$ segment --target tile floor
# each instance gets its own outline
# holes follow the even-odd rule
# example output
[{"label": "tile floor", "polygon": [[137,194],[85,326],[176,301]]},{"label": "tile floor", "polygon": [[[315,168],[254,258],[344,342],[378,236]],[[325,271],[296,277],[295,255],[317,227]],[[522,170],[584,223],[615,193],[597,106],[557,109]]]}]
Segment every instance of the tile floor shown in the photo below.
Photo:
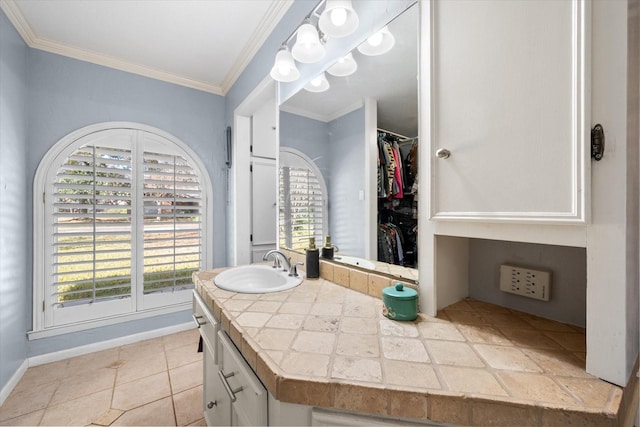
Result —
[{"label": "tile floor", "polygon": [[0,425],[80,425],[120,426],[143,425],[170,426],[205,425],[202,410],[202,353],[197,353],[198,331],[195,329],[39,366],[29,368],[0,409]]}]

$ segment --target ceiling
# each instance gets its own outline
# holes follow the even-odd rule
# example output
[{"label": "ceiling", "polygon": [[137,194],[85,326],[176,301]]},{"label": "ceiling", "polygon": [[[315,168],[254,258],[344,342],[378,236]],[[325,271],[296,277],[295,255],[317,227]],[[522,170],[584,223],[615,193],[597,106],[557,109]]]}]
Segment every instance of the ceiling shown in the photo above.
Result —
[{"label": "ceiling", "polygon": [[44,0],[0,0],[0,6],[25,41],[30,47],[217,94],[225,95],[290,6],[294,0]]}]

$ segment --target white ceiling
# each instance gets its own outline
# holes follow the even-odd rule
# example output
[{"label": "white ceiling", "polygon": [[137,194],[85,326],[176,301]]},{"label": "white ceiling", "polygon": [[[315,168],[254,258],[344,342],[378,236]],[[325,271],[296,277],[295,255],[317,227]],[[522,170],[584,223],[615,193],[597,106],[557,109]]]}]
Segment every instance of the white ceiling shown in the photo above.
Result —
[{"label": "white ceiling", "polygon": [[247,65],[294,0],[0,0],[0,6],[27,44],[31,47],[221,95],[226,93]]}]

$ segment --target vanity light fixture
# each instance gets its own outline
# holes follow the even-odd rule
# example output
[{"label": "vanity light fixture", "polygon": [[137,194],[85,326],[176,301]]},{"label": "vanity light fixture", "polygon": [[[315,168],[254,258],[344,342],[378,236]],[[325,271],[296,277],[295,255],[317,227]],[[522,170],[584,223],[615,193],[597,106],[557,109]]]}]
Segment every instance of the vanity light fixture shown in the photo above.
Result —
[{"label": "vanity light fixture", "polygon": [[345,77],[350,75],[354,73],[357,69],[357,63],[354,59],[351,52],[345,56],[339,59],[337,62],[327,69],[327,72],[332,75],[338,77]]},{"label": "vanity light fixture", "polygon": [[323,92],[329,89],[330,86],[328,81],[324,72],[309,81],[304,87],[305,90],[312,92]]},{"label": "vanity light fixture", "polygon": [[300,77],[300,73],[296,66],[292,55],[287,46],[283,45],[277,53],[274,65],[270,72],[270,76],[275,80],[281,82],[291,82],[296,80]]},{"label": "vanity light fixture", "polygon": [[338,38],[347,36],[355,32],[359,24],[359,19],[351,3],[351,0],[326,0],[325,8],[319,18],[318,24],[321,31],[325,34],[330,37]]},{"label": "vanity light fixture", "polygon": [[308,20],[298,28],[297,33],[296,42],[291,51],[294,59],[302,63],[313,63],[322,59],[325,54],[325,49],[323,44],[321,43],[318,31],[314,25]]},{"label": "vanity light fixture", "polygon": [[395,38],[389,30],[387,26],[385,27],[371,36],[364,42],[357,47],[358,51],[363,54],[369,56],[374,56],[381,55],[391,50],[395,43]]}]

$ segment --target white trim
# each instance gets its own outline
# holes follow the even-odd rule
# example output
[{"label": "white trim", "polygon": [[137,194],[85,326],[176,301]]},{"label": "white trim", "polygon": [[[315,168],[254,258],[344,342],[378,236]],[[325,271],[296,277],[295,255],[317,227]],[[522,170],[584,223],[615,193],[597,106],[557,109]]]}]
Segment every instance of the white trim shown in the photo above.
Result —
[{"label": "white trim", "polygon": [[40,37],[33,31],[14,0],[0,0],[0,6],[25,42],[29,47],[95,64],[190,88],[223,96],[227,93],[242,73],[292,4],[294,0],[273,0],[265,16],[247,44],[240,54],[220,85],[195,79],[103,54],[83,49]]},{"label": "white trim", "polygon": [[188,322],[180,324],[121,337],[76,347],[59,351],[31,357],[28,360],[28,366],[31,367],[45,364],[108,349],[122,346],[142,341],[172,334],[196,328],[193,322]]},{"label": "white trim", "polygon": [[[146,132],[163,138],[169,141],[184,152],[199,170],[205,207],[202,263],[205,270],[212,268],[213,253],[213,213],[208,199],[212,193],[212,185],[209,172],[202,161],[194,151],[182,141],[169,133],[155,127],[133,122],[105,122],[86,126],[70,133],[61,139],[46,152],[39,164],[34,177],[34,226],[33,304],[33,331],[29,332],[29,339],[35,339],[75,331],[93,328],[97,326],[92,322],[69,325],[64,333],[61,328],[46,328],[45,315],[42,308],[45,297],[43,284],[47,282],[46,263],[41,261],[47,259],[47,251],[49,247],[47,240],[49,234],[45,219],[46,213],[44,209],[36,208],[39,204],[45,204],[44,195],[51,193],[46,190],[51,184],[48,180],[51,166],[57,158],[73,148],[74,144],[80,139],[97,132],[117,129]],[[153,310],[140,312],[139,317],[131,317],[136,313],[132,312],[122,316],[116,316],[106,319],[95,319],[99,322],[104,320],[105,324],[112,324],[136,318],[142,318],[162,314],[162,311]],[[168,312],[180,311],[186,304],[162,308]]]},{"label": "white trim", "polygon": [[364,230],[364,258],[378,260],[378,242],[377,238],[378,228],[378,203],[377,180],[378,168],[376,167],[378,155],[377,118],[377,100],[370,98],[365,98],[364,103],[365,125],[365,136],[364,156],[365,164],[364,170],[365,178],[365,198],[364,203],[365,207]]},{"label": "white trim", "polygon": [[26,372],[29,366],[29,360],[25,359],[11,377],[5,385],[0,390],[0,406],[2,406],[5,401],[9,396],[20,380]]},{"label": "white trim", "polygon": [[152,309],[144,311],[127,313],[122,315],[88,321],[80,323],[49,328],[41,330],[33,330],[27,332],[29,341],[44,338],[91,329],[123,323],[125,322],[138,320],[188,310],[192,304],[189,301],[184,303],[157,309]]},{"label": "white trim", "polygon": [[288,113],[304,117],[321,122],[328,123],[345,115],[364,107],[365,103],[364,99],[356,102],[343,108],[328,115],[321,114],[309,111],[303,108],[290,106],[286,104],[280,105],[280,110]]}]

